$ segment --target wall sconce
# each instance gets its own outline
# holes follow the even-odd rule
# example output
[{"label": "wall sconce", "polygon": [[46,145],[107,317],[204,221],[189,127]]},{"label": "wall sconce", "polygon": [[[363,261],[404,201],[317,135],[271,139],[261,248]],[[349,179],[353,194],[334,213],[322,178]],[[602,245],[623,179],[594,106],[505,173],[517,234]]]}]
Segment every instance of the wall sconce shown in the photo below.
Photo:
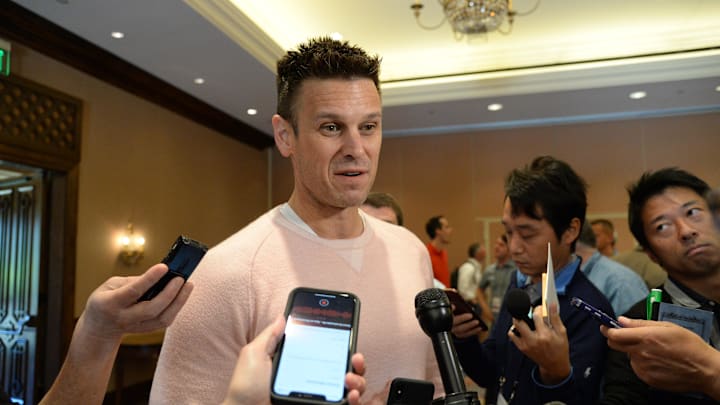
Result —
[{"label": "wall sconce", "polygon": [[142,235],[134,233],[133,224],[129,222],[125,231],[118,239],[121,249],[119,256],[122,261],[127,265],[133,265],[139,261],[143,257],[144,249],[145,239]]}]

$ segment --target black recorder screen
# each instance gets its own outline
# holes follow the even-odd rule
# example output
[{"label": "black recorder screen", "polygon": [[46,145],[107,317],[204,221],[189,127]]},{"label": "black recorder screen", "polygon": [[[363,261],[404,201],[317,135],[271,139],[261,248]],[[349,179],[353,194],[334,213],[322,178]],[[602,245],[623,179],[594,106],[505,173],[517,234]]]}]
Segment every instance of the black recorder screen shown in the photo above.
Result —
[{"label": "black recorder screen", "polygon": [[296,394],[307,394],[333,402],[337,402],[343,399],[344,389],[344,377],[347,370],[348,353],[355,301],[348,297],[299,291],[294,296],[292,308],[286,324],[283,350],[279,362],[273,390],[277,394],[285,396]]}]

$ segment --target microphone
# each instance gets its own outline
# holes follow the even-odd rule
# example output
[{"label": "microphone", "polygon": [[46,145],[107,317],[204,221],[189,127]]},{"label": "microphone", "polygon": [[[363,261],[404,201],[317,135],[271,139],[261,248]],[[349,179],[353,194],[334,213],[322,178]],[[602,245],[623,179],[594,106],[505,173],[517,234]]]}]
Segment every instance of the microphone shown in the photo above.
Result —
[{"label": "microphone", "polygon": [[[524,321],[529,326],[531,330],[535,330],[534,321],[528,316],[531,308],[531,303],[529,295],[521,289],[512,289],[506,294],[505,300],[507,308],[512,317]],[[517,336],[521,335],[513,328],[513,332]]]},{"label": "microphone", "polygon": [[453,320],[452,309],[448,298],[442,289],[430,288],[419,292],[415,298],[415,313],[422,329],[431,339],[440,371],[445,392],[447,396],[457,393],[465,393],[466,389],[455,348],[449,333],[452,328]]}]

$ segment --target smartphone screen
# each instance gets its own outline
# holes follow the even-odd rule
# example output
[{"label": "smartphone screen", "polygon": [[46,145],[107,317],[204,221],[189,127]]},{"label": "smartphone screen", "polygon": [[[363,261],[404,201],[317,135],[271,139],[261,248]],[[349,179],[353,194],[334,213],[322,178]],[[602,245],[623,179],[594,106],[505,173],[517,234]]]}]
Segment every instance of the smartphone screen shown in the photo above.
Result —
[{"label": "smartphone screen", "polygon": [[352,294],[301,288],[291,291],[286,312],[287,320],[284,337],[275,360],[275,369],[272,387],[274,396],[306,399],[329,402],[341,402],[345,395],[345,375],[351,368],[350,359],[355,350],[356,334],[359,309],[359,300]]}]

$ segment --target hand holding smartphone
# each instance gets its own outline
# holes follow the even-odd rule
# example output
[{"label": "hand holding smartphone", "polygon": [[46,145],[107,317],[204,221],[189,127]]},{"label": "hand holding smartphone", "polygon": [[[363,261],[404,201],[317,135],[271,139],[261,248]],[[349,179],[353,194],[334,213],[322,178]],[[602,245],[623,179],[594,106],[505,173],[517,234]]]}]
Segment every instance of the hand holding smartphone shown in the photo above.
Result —
[{"label": "hand holding smartphone", "polygon": [[469,303],[454,289],[449,288],[444,290],[445,293],[448,297],[451,303],[455,307],[454,314],[472,313],[473,319],[479,321],[479,327],[484,331],[488,331],[488,326],[481,318],[475,307],[474,307]]},{"label": "hand holding smartphone", "polygon": [[345,402],[346,393],[345,384],[345,375],[352,370],[351,357],[355,353],[360,306],[360,301],[355,295],[348,293],[299,287],[290,292],[285,312],[286,322],[285,333],[274,355],[271,385],[271,403],[276,404],[340,404]]},{"label": "hand holding smartphone", "polygon": [[206,253],[208,248],[204,244],[181,235],[179,236],[162,262],[168,266],[168,272],[154,285],[138,299],[138,302],[150,300],[160,293],[171,280],[176,277],[181,277],[186,281],[192,273]]},{"label": "hand holding smartphone", "polygon": [[599,322],[604,325],[611,328],[622,328],[619,322],[602,311],[594,307],[576,296],[571,299],[571,305],[589,313],[591,317]]}]

